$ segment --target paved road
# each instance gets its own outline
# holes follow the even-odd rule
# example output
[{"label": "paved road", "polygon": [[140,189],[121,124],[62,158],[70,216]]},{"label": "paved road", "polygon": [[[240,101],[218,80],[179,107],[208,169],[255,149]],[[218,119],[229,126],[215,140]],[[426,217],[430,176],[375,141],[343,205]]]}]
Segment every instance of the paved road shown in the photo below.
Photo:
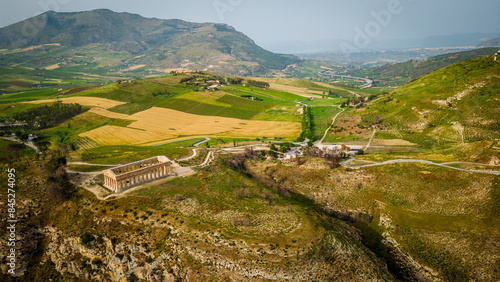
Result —
[{"label": "paved road", "polygon": [[213,159],[215,159],[214,151],[209,151],[203,163],[199,165],[195,166],[192,166],[192,168],[202,168],[206,167],[210,164]]},{"label": "paved road", "polygon": [[205,138],[205,140],[198,142],[194,144],[193,143],[193,147],[198,147],[202,144],[211,140],[211,138],[205,137],[198,137],[201,138]]},{"label": "paved road", "polygon": [[79,165],[96,166],[113,167],[115,167],[119,165],[109,164],[95,164],[83,162],[68,162],[67,165]]},{"label": "paved road", "polygon": [[39,148],[35,146],[31,140],[26,143],[23,142],[18,140],[18,139],[11,137],[2,137],[2,139],[3,139],[14,142],[20,143],[32,148],[39,154],[41,154],[41,152]]},{"label": "paved road", "polygon": [[193,138],[189,138],[178,140],[172,141],[159,144],[151,146],[152,147],[156,147],[168,144],[170,144],[185,141],[191,140],[195,139],[204,138],[205,140],[198,142],[193,145],[194,147],[198,147],[201,144],[210,140],[211,140],[210,138],[206,137],[191,137]]},{"label": "paved road", "polygon": [[[391,160],[379,163],[362,165],[356,166],[351,166],[347,164],[355,159],[354,157],[350,157],[348,160],[341,162],[341,165],[347,168],[355,169],[359,169],[361,168],[379,166],[400,163],[421,163],[428,164],[441,167],[460,171],[487,174],[500,175],[500,171],[495,171],[475,170],[470,170],[458,168],[442,164],[440,164],[425,160],[407,159],[401,159]],[[482,164],[477,164],[480,165]]]},{"label": "paved road", "polygon": [[373,83],[373,81],[369,79],[366,78],[354,77],[346,75],[338,75],[330,73],[329,72],[328,70],[323,70],[318,72],[318,75],[321,76],[337,77],[342,78],[356,80],[361,80],[365,82],[366,83],[358,87],[359,88],[361,89],[368,88],[372,87]]},{"label": "paved road", "polygon": [[90,175],[98,175],[103,173],[103,171],[91,172],[85,172],[75,171],[67,169],[66,168],[66,172],[69,173],[75,174]]},{"label": "paved road", "polygon": [[178,159],[177,161],[186,161],[191,159],[197,156],[198,152],[197,154],[197,149],[192,149],[193,153],[194,154],[190,156],[182,159]]}]

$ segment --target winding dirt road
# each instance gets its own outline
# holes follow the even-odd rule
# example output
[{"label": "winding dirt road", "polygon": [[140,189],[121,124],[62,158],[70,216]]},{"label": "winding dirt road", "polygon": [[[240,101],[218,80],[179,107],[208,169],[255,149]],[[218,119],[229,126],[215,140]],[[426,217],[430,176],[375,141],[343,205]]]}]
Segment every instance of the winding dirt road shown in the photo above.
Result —
[{"label": "winding dirt road", "polygon": [[345,109],[340,107],[342,106],[340,105],[338,105],[338,108],[342,110],[342,111],[336,114],[333,118],[332,123],[329,128],[327,128],[321,140],[316,143],[317,145],[321,146],[329,131],[334,125],[336,120],[339,115],[345,111]]}]

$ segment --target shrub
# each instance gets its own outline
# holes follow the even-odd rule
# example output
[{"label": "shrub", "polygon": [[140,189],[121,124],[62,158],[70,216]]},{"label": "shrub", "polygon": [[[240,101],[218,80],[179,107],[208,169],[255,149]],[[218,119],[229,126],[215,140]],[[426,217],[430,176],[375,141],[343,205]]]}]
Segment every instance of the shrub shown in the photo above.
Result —
[{"label": "shrub", "polygon": [[92,235],[86,232],[80,235],[80,240],[82,244],[87,245],[94,241],[95,239],[96,238]]},{"label": "shrub", "polygon": [[174,201],[176,202],[180,202],[186,199],[184,196],[179,194],[179,195],[174,196]]}]

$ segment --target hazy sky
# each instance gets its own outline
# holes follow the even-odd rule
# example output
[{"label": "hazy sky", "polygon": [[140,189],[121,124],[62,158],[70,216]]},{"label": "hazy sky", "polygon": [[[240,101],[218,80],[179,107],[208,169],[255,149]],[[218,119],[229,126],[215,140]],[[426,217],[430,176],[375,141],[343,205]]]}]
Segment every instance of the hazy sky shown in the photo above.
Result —
[{"label": "hazy sky", "polygon": [[[461,33],[500,33],[500,0],[307,0],[200,0],[143,0],[137,1],[107,0],[0,0],[0,28],[49,10],[69,12],[106,8],[118,12],[136,13],[146,17],[153,17],[165,19],[175,18],[197,22],[222,22],[231,25],[251,38],[262,47],[277,52],[292,52],[296,49],[319,49],[337,40],[343,40],[353,46],[358,39],[358,47],[369,48],[369,44],[397,39],[415,39],[435,35],[447,35]],[[360,39],[360,30],[366,37]]]}]

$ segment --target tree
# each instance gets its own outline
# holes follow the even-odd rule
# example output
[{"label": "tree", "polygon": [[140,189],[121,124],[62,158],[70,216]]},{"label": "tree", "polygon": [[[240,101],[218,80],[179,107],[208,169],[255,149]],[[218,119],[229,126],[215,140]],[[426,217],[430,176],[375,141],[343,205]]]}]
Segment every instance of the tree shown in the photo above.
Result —
[{"label": "tree", "polygon": [[22,132],[18,135],[17,135],[19,139],[20,140],[24,142],[28,140],[29,134],[26,132],[24,131]]},{"label": "tree", "polygon": [[62,167],[60,167],[56,170],[55,175],[56,175],[56,179],[60,181],[61,182],[62,182],[66,180],[67,180],[67,174],[66,170]]},{"label": "tree", "polygon": [[36,142],[36,144],[40,149],[42,151],[46,151],[51,144],[52,143],[46,140],[44,140]]},{"label": "tree", "polygon": [[357,153],[359,155],[364,155],[365,153],[363,149],[359,149]]}]

